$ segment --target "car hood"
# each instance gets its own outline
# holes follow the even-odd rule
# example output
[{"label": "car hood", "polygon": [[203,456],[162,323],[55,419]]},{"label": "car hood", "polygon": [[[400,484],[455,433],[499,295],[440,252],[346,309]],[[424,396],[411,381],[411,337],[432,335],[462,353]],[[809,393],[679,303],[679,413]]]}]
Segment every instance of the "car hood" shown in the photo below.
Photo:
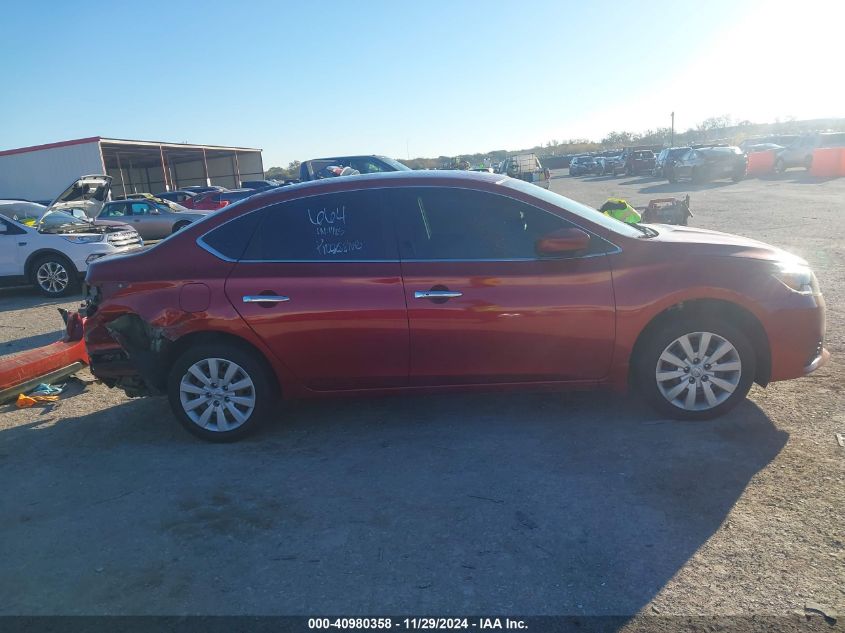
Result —
[{"label": "car hood", "polygon": [[677,245],[683,248],[685,252],[692,252],[697,255],[730,256],[781,262],[786,262],[807,265],[806,261],[795,255],[766,243],[737,235],[693,227],[687,227],[671,225],[654,225],[659,234],[648,241]]},{"label": "car hood", "polygon": [[112,178],[107,175],[86,175],[78,178],[48,206],[47,211],[63,210],[70,212],[74,209],[79,209],[88,217],[93,218],[97,216],[110,195]]}]

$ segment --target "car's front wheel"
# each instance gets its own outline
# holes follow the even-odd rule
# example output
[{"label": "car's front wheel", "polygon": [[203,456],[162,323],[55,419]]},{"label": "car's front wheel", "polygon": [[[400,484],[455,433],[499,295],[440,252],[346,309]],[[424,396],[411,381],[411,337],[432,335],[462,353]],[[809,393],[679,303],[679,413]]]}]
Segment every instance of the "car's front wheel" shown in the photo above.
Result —
[{"label": "car's front wheel", "polygon": [[31,267],[31,281],[38,289],[40,293],[48,297],[62,297],[76,292],[79,288],[79,276],[77,270],[69,260],[57,254],[43,256],[33,263]]},{"label": "car's front wheel", "polygon": [[775,163],[774,167],[774,171],[779,174],[785,173],[786,168],[785,161],[780,157]]},{"label": "car's front wheel", "polygon": [[227,343],[198,345],[184,352],[173,365],[168,378],[168,396],[172,410],[186,429],[197,436],[210,441],[223,442],[236,440],[250,432],[268,415],[276,399],[272,387],[270,372],[262,361],[253,353],[237,345]]},{"label": "car's front wheel", "polygon": [[717,318],[688,318],[674,320],[650,334],[641,346],[635,366],[639,387],[646,398],[660,412],[677,419],[709,419],[725,413],[744,399],[755,379],[756,359],[753,348],[746,335],[732,324]]}]

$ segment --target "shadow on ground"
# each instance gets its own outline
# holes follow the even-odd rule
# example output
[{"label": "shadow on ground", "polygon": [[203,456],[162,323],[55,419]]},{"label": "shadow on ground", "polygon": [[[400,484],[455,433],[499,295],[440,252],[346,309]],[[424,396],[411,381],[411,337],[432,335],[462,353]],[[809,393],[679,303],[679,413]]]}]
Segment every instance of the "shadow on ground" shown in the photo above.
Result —
[{"label": "shadow on ground", "polygon": [[18,287],[0,288],[0,312],[50,306],[61,306],[70,302],[81,302],[82,294],[78,293],[55,299],[46,297],[42,295],[33,287]]},{"label": "shadow on ground", "polygon": [[737,184],[730,180],[715,180],[703,183],[694,183],[690,181],[681,181],[673,183],[667,181],[663,181],[658,184],[640,188],[638,193],[666,193],[691,192],[722,188]]},{"label": "shadow on ground", "polygon": [[[0,358],[4,355],[16,353],[47,345],[62,339],[65,327],[57,313],[56,317],[57,323],[56,331],[47,333],[18,338],[4,342],[0,342]],[[8,335],[9,331],[8,326],[0,326],[0,335]]]},{"label": "shadow on ground", "polygon": [[750,401],[716,422],[680,423],[661,420],[631,401],[585,394],[498,394],[304,402],[286,406],[277,422],[237,445],[214,445],[195,440],[175,424],[162,399],[133,400],[86,416],[34,422],[0,432],[0,476],[9,495],[0,524],[6,568],[17,570],[0,578],[1,613],[404,614],[631,614],[643,608],[720,526],[752,477],[776,456],[788,438]]}]

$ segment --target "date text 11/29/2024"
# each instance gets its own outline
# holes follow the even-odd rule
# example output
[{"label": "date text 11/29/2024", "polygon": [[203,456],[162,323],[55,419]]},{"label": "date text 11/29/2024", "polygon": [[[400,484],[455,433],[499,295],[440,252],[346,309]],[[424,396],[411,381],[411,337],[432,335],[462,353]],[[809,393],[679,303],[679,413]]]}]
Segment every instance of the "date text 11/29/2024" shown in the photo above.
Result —
[{"label": "date text 11/29/2024", "polygon": [[308,629],[315,630],[342,629],[356,630],[369,629],[440,630],[444,629],[513,630],[528,629],[525,620],[508,618],[449,618],[427,617],[399,618],[381,617],[371,618],[360,617],[352,618],[344,618],[308,618]]}]

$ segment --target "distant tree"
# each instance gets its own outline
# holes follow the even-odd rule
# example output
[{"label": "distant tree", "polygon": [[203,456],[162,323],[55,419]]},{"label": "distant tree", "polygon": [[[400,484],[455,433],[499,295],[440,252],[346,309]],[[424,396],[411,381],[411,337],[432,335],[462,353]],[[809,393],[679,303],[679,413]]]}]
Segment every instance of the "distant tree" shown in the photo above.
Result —
[{"label": "distant tree", "polygon": [[265,179],[276,179],[280,180],[295,179],[299,178],[300,161],[296,160],[290,162],[287,168],[277,167],[271,167],[265,171]]},{"label": "distant tree", "polygon": [[634,140],[634,136],[632,133],[624,131],[613,131],[603,138],[601,142],[603,146],[612,147],[619,147],[633,144]]}]

